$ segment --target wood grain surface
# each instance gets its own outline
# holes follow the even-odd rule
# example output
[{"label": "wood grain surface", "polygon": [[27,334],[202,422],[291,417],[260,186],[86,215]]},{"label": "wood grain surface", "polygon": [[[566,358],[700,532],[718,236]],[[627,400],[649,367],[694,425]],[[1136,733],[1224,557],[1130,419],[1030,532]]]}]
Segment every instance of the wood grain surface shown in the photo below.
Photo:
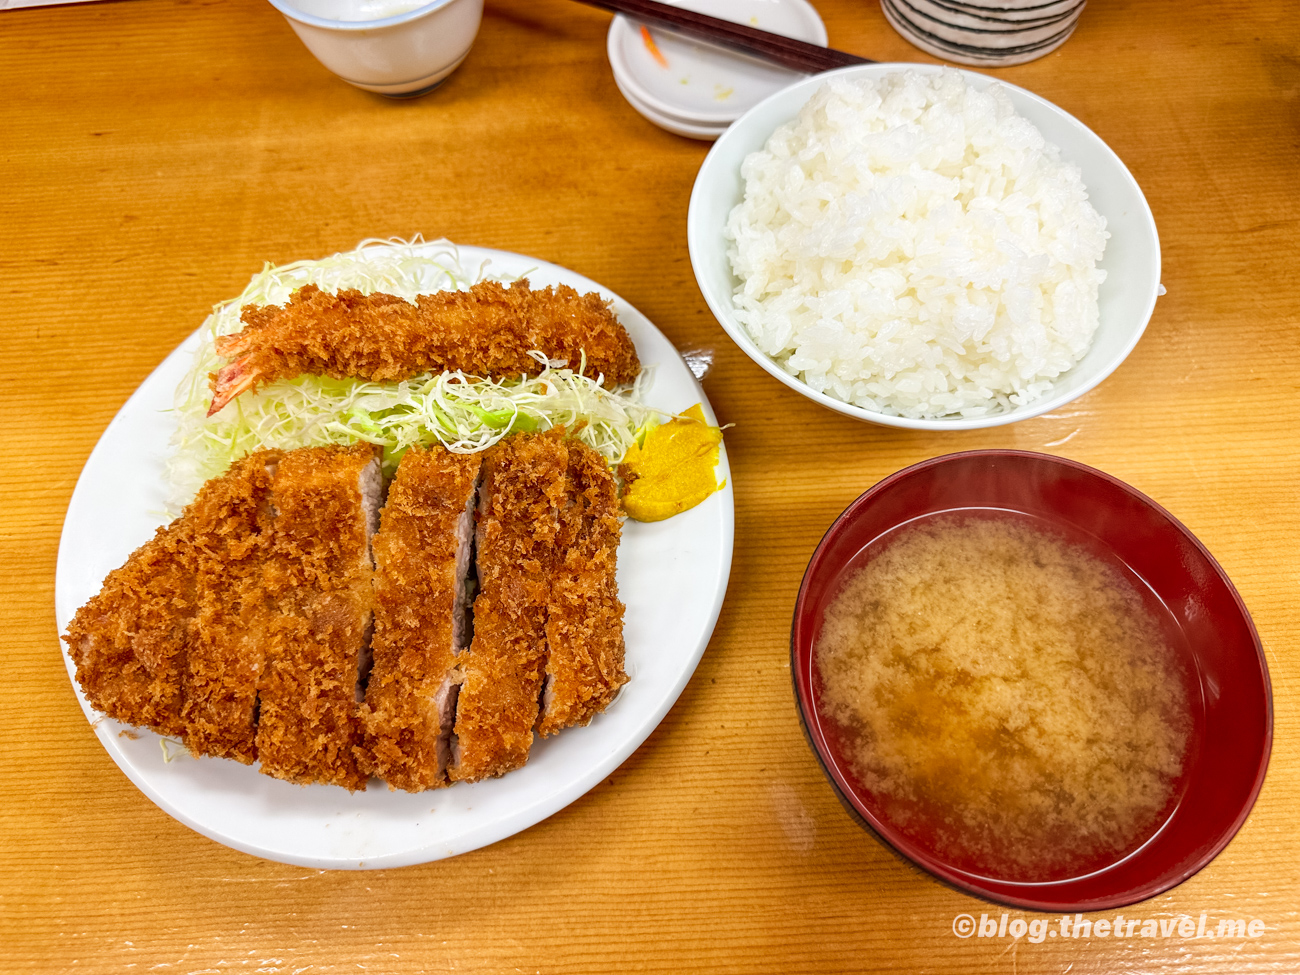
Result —
[{"label": "wood grain surface", "polygon": [[[1300,316],[1294,279],[1300,253],[1300,22],[1288,0],[1093,0],[1068,44],[1040,61],[994,73],[1040,94],[1081,119],[1113,147],[1145,189],[1160,229],[1167,289],[1139,346],[1113,377],[1066,409],[993,431],[936,435],[861,424],[812,405],[768,377],[725,339],[694,284],[685,243],[686,202],[707,146],[653,128],[618,95],[604,52],[609,15],[561,0],[490,0],[472,55],[437,93],[402,103],[350,88],[323,69],[264,0],[137,0],[0,11],[0,632],[8,664],[0,692],[5,732],[0,754],[0,971],[97,973],[610,972],[1280,973],[1300,971],[1300,559],[1297,508],[1300,420]],[[735,557],[726,603],[702,665],[663,724],[607,782],[533,829],[459,858],[384,872],[323,872],[267,862],[220,846],[171,819],[131,786],[90,732],[65,673],[52,612],[56,551],[66,506],[86,456],[133,389],[218,301],[236,295],[261,264],[327,255],[368,237],[415,234],[530,254],[574,269],[628,298],[680,347],[715,353],[706,389],[727,431],[737,509]],[[1222,856],[1176,889],[1112,916],[1261,920],[1259,938],[956,938],[953,919],[1005,910],[948,888],[898,859],[848,819],[800,734],[788,673],[788,625],[798,582],[821,533],[852,498],[899,467],[955,449],[997,446],[1044,450],[1105,469],[1158,500],[1194,531],[1225,567],[1254,615],[1271,668],[1276,716],[1272,768],[1250,819]],[[870,0],[816,0],[834,46],[880,60],[931,61],[896,35]]]}]

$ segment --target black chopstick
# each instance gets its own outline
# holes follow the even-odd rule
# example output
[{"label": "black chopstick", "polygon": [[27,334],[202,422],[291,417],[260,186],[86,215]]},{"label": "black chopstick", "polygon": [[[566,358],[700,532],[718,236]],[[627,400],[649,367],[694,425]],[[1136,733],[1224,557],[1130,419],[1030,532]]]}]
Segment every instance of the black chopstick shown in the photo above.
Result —
[{"label": "black chopstick", "polygon": [[875,63],[865,58],[702,14],[654,0],[577,0],[588,5],[624,15],[652,26],[735,49],[751,56],[803,72],[816,73],[850,65]]}]

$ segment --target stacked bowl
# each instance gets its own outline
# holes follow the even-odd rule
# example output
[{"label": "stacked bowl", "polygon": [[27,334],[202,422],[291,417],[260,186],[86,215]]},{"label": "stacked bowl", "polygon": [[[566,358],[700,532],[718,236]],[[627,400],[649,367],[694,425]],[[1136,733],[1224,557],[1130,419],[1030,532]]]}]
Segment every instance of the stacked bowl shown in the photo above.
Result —
[{"label": "stacked bowl", "polygon": [[978,66],[1001,66],[1019,64],[1041,57],[1063,44],[1073,32],[1087,0],[922,0],[881,0],[883,13],[892,26],[913,45],[943,60]]},{"label": "stacked bowl", "polygon": [[[738,117],[772,94],[800,79],[800,72],[765,63],[736,52],[655,28],[651,29],[619,15],[611,23],[606,47],[616,86],[631,106],[648,121],[680,136],[706,141],[716,140]],[[823,46],[828,42],[827,32],[815,8],[805,0],[670,0],[672,5]]]}]

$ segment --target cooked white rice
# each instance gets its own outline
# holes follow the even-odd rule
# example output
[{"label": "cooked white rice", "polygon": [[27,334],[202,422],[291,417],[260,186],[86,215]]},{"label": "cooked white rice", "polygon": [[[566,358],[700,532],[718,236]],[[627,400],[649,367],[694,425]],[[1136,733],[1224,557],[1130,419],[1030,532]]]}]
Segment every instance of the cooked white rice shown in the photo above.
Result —
[{"label": "cooked white rice", "polygon": [[911,418],[972,417],[1000,413],[1038,398],[1086,354],[1098,323],[1098,287],[1106,273],[1097,268],[1107,237],[1104,220],[1091,205],[1077,167],[1061,161],[1058,149],[1014,109],[1001,85],[977,92],[950,68],[939,74],[893,73],[876,82],[832,79],[742,167],[745,200],[730,213],[727,231],[732,268],[742,283],[735,293],[736,314],[762,351],[812,388],[833,398],[877,411]]}]

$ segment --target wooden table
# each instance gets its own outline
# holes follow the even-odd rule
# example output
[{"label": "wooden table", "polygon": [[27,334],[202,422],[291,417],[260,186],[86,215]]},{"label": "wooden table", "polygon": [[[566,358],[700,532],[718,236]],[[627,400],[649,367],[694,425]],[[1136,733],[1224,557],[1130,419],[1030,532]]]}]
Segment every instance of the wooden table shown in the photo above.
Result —
[{"label": "wooden table", "polygon": [[[1064,107],[1108,141],[1144,187],[1162,234],[1165,295],[1136,351],[1108,381],[1072,405],[1040,418],[984,432],[931,435],[858,423],[813,406],[769,378],[726,340],[695,287],[684,238],[688,193],[707,148],[649,125],[617,93],[604,52],[608,15],[559,0],[490,0],[474,52],[440,92],[405,103],[351,89],[324,70],[263,0],[139,0],[0,12],[0,473],[0,629],[9,661],[0,765],[0,953],[4,972],[342,973],[347,972],[1293,972],[1300,968],[1300,726],[1300,553],[1297,548],[1300,334],[1294,278],[1300,255],[1300,24],[1286,0],[1095,2],[1059,52],[998,74]],[[325,255],[369,237],[420,234],[529,254],[573,268],[627,297],[680,347],[715,351],[706,389],[727,431],[737,507],[735,558],[726,603],[703,663],[664,723],[620,769],[582,799],[525,833],[455,859],[387,872],[324,872],[272,863],[226,849],[172,820],[133,788],[90,733],[65,673],[52,612],[56,550],[67,501],[91,447],[134,388],[219,300],[235,295],[262,263]],[[955,891],[904,864],[847,818],[800,734],[789,683],[787,629],[801,571],[825,528],[851,499],[891,471],[945,451],[994,446],[1045,450],[1103,468],[1157,499],[1193,530],[1219,559],[1253,613],[1272,669],[1276,735],[1269,776],[1251,818],[1222,856],[1178,888],[1123,912],[1133,918],[1261,921],[1259,937],[1012,940],[954,936],[957,915],[1000,917],[1004,909]],[[930,61],[898,37],[868,0],[817,0],[835,46],[885,60]]]}]

